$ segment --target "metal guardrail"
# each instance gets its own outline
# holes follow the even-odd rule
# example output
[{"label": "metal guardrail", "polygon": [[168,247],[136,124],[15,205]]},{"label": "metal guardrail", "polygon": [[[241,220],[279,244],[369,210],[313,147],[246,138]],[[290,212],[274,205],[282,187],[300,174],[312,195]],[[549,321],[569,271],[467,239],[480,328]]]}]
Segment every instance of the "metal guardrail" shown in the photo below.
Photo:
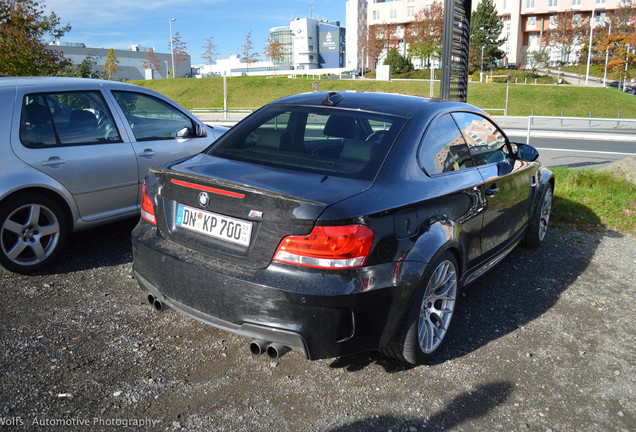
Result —
[{"label": "metal guardrail", "polygon": [[526,143],[530,143],[531,132],[533,124],[535,120],[559,120],[561,129],[564,127],[564,120],[576,121],[587,124],[588,129],[592,127],[592,122],[607,122],[612,124],[616,123],[616,128],[620,127],[621,123],[636,123],[636,119],[609,118],[577,117],[553,116],[536,116],[532,115],[528,116],[527,137]]},{"label": "metal guardrail", "polygon": [[256,108],[247,108],[231,109],[225,110],[222,108],[194,108],[189,111],[194,114],[199,113],[245,113],[249,114],[253,112]]}]

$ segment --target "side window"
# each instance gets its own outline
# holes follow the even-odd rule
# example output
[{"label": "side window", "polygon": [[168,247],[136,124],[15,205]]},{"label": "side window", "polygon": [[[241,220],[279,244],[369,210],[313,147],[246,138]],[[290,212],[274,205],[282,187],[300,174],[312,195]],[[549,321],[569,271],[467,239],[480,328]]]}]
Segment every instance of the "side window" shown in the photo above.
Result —
[{"label": "side window", "polygon": [[505,137],[491,121],[486,118],[476,114],[463,112],[458,112],[453,115],[465,139],[476,166],[479,166],[504,160],[510,156]]},{"label": "side window", "polygon": [[466,144],[460,131],[454,121],[451,115],[447,114],[436,120],[428,129],[422,141],[419,151],[419,161],[429,175],[437,174],[446,172],[455,171],[473,166],[473,162]]},{"label": "side window", "polygon": [[113,91],[113,95],[124,113],[137,141],[167,139],[173,139],[177,137],[192,137],[196,136],[194,123],[190,118],[166,102],[151,96],[139,93],[123,91]]},{"label": "side window", "polygon": [[120,136],[112,116],[100,92],[87,91],[83,92],[45,93],[25,95],[23,101],[20,123],[20,140],[27,147],[59,146],[121,142]]}]

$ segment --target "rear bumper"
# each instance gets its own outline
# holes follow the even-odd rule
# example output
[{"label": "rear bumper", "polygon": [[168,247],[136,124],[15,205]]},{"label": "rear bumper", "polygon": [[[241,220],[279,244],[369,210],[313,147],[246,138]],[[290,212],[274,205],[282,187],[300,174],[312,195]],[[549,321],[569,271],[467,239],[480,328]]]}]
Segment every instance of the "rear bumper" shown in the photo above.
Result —
[{"label": "rear bumper", "polygon": [[201,258],[194,252],[160,238],[150,224],[140,223],[133,232],[134,273],[141,287],[169,306],[197,320],[229,332],[274,343],[280,343],[305,354],[308,359],[320,359],[382,348],[391,340],[409,304],[424,263],[388,263],[366,268],[344,271],[321,271],[274,263],[265,269],[248,273]]}]

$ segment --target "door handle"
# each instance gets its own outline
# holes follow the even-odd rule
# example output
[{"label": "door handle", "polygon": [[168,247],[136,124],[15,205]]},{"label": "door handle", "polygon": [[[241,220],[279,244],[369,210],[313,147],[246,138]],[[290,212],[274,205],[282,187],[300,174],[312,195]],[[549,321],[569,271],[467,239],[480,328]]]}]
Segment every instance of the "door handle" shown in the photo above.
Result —
[{"label": "door handle", "polygon": [[498,191],[498,189],[496,185],[492,185],[492,187],[488,189],[485,190],[485,195],[488,197],[494,197]]},{"label": "door handle", "polygon": [[51,167],[62,165],[66,163],[66,161],[56,156],[52,156],[54,157],[50,157],[47,161],[41,163],[42,166]]},{"label": "door handle", "polygon": [[151,149],[147,148],[148,149],[143,149],[145,150],[141,153],[137,153],[139,157],[150,158],[155,156],[156,154],[156,152]]}]

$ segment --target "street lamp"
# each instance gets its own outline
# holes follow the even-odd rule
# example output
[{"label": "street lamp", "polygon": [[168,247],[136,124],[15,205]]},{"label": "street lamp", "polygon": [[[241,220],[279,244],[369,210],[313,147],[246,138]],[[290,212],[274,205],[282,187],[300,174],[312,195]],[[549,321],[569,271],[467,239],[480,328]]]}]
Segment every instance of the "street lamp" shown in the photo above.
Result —
[{"label": "street lamp", "polygon": [[627,83],[627,78],[629,63],[629,61],[630,43],[626,44],[626,60],[625,77],[623,86],[623,90],[624,92],[626,91]]},{"label": "street lamp", "polygon": [[172,77],[173,79],[175,74],[174,55],[173,45],[172,28],[172,22],[176,21],[176,18],[171,18],[169,22],[170,28],[170,45],[172,64]]},{"label": "street lamp", "polygon": [[480,82],[483,82],[483,75],[484,77],[483,70],[483,62],[485,45],[482,45],[481,50],[481,57],[480,76]]},{"label": "street lamp", "polygon": [[597,0],[592,0],[593,6],[590,24],[590,35],[588,55],[587,63],[586,76],[585,86],[587,87],[588,85],[590,69],[592,51],[593,37],[594,24],[595,14],[595,5]]}]

